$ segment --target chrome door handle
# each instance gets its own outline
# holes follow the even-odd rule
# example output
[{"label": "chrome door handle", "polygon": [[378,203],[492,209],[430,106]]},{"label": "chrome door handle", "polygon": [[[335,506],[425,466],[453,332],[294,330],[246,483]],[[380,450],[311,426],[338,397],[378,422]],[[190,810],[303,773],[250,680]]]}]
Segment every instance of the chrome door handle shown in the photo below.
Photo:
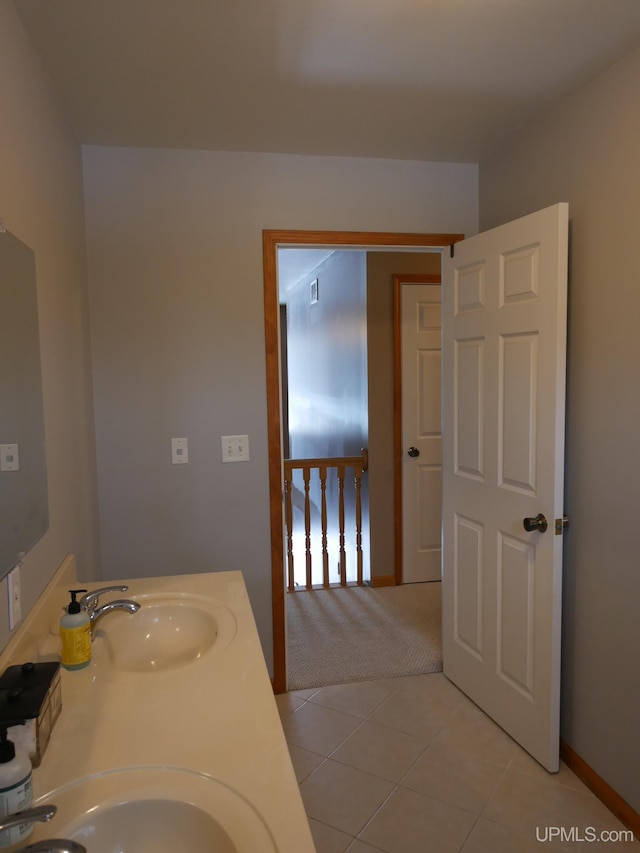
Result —
[{"label": "chrome door handle", "polygon": [[420,452],[416,447],[412,446],[413,447],[410,447],[408,451],[408,455],[413,458],[420,456]]},{"label": "chrome door handle", "polygon": [[528,532],[532,532],[537,531],[541,533],[545,532],[547,530],[548,524],[544,515],[540,512],[535,518],[527,517],[523,519],[523,523],[524,529]]}]

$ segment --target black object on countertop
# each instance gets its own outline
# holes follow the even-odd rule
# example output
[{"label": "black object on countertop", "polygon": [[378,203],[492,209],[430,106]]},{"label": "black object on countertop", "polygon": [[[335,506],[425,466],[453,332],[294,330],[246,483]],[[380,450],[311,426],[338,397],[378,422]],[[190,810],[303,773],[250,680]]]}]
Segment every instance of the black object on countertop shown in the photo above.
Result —
[{"label": "black object on countertop", "polygon": [[0,678],[0,724],[9,724],[18,720],[37,719],[50,687],[60,668],[59,662],[55,662],[27,663],[8,667]]}]

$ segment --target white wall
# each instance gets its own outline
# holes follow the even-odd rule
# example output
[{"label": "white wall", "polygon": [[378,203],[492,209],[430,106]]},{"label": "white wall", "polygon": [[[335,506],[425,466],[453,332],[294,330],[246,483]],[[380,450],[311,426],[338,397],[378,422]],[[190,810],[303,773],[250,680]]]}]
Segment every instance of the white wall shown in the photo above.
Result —
[{"label": "white wall", "polygon": [[[65,555],[73,551],[84,574],[99,576],[99,557],[89,358],[81,153],[60,116],[46,78],[10,2],[0,0],[0,215],[6,227],[35,252],[40,330],[50,518],[49,532],[26,557],[22,573],[23,612],[29,609]],[[0,649],[8,640],[6,581],[0,582]]]},{"label": "white wall", "polygon": [[[268,663],[272,655],[271,599],[262,256],[261,229],[312,229],[474,233],[477,229],[477,166],[239,153],[87,147],[84,156],[101,531],[105,578],[241,568],[244,572]],[[251,462],[222,465],[220,455],[221,434],[249,434]],[[169,448],[171,436],[189,438],[189,465],[171,466]]]},{"label": "white wall", "polygon": [[566,509],[572,521],[565,540],[562,720],[562,738],[597,772],[636,810],[640,812],[640,740],[637,731],[640,702],[640,678],[638,674],[640,580],[636,515],[640,502],[638,435],[640,424],[640,336],[637,329],[640,312],[640,293],[636,255],[640,218],[640,52],[634,53],[562,104],[561,108],[523,134],[522,141],[480,167],[481,225],[483,229],[559,201],[569,201],[571,222]]}]

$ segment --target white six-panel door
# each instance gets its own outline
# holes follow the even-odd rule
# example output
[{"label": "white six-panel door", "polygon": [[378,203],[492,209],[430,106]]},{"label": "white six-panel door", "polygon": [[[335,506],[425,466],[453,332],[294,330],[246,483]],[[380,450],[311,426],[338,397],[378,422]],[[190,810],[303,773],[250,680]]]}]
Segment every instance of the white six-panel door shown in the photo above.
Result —
[{"label": "white six-panel door", "polygon": [[[443,413],[443,658],[445,674],[551,772],[558,770],[564,434],[568,205],[560,204],[454,245],[456,256],[443,262],[443,381],[445,389]],[[549,527],[525,530],[524,519],[534,519],[544,514]]]},{"label": "white six-panel door", "polygon": [[404,583],[439,581],[441,577],[441,518],[442,496],[441,397],[441,283],[420,284],[406,283],[401,285],[402,436],[402,499],[403,517],[402,574]]}]

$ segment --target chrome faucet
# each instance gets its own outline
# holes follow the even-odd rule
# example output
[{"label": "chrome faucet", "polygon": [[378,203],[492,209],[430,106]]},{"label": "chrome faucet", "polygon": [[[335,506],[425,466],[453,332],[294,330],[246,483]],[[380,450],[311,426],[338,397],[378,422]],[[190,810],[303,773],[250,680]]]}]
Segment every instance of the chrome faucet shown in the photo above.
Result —
[{"label": "chrome faucet", "polygon": [[[37,806],[0,818],[0,832],[25,823],[40,821],[45,822],[51,820],[57,811],[57,807],[52,804],[49,805]],[[73,841],[65,839],[48,839],[39,841],[19,849],[16,853],[87,853],[85,847]]]},{"label": "chrome faucet", "polygon": [[125,592],[129,589],[127,585],[114,585],[101,588],[85,593],[79,601],[81,609],[86,611],[90,615],[97,608],[99,597],[104,594],[114,592]]},{"label": "chrome faucet", "polygon": [[107,593],[114,592],[124,592],[128,590],[128,585],[115,585],[101,588],[87,593],[80,599],[80,606],[89,616],[92,632],[97,620],[107,613],[116,610],[124,610],[130,613],[135,613],[139,610],[141,605],[137,602],[129,599],[116,599],[102,606],[98,606],[100,596]]},{"label": "chrome faucet", "polygon": [[0,817],[0,832],[13,827],[26,823],[39,821],[46,822],[52,819],[57,811],[57,807],[53,804],[49,805],[37,806],[16,813]]}]

